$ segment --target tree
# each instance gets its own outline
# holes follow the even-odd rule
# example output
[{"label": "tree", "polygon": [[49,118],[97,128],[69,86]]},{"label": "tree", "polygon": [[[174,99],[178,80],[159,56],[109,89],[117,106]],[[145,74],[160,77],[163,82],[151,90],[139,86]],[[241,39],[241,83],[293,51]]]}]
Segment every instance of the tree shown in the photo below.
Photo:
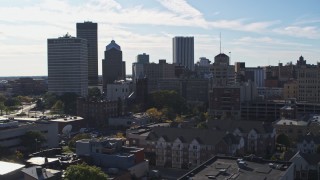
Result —
[{"label": "tree", "polygon": [[31,98],[27,96],[17,96],[17,98],[20,102],[31,103],[32,102],[32,98]]},{"label": "tree", "polygon": [[101,96],[101,92],[99,88],[95,87],[91,88],[89,88],[88,91],[88,95],[89,99],[94,98],[100,98]]},{"label": "tree", "polygon": [[45,137],[41,132],[37,131],[27,131],[21,138],[21,145],[25,147],[27,151],[32,152],[39,150],[42,145],[42,144],[46,142],[46,138]]},{"label": "tree", "polygon": [[106,180],[108,177],[108,175],[104,173],[101,169],[95,166],[90,166],[86,164],[83,163],[83,164],[72,165],[67,168],[65,172],[65,180],[89,180],[87,179],[94,180]]},{"label": "tree", "polygon": [[57,95],[53,93],[47,92],[43,97],[43,101],[45,105],[46,110],[47,109],[51,109],[51,107],[55,104],[58,99],[58,96]]},{"label": "tree", "polygon": [[158,109],[167,108],[172,108],[172,109],[175,113],[182,114],[180,113],[186,112],[187,108],[185,99],[181,96],[175,91],[172,91],[164,90],[162,91],[158,91],[151,93],[149,98],[150,100],[149,108],[150,107],[154,107]]},{"label": "tree", "polygon": [[1,117],[3,115],[3,111],[4,111],[6,107],[5,108],[4,102],[1,102],[0,100],[0,105]]},{"label": "tree", "polygon": [[126,137],[122,134],[124,133],[119,132],[115,135],[115,138],[124,138]]},{"label": "tree", "polygon": [[147,110],[146,113],[154,122],[157,122],[161,120],[162,116],[162,112],[158,111],[158,109],[156,108],[151,108]]},{"label": "tree", "polygon": [[90,134],[82,133],[80,134],[78,134],[71,139],[68,144],[69,148],[73,150],[76,148],[76,141],[83,139],[91,139],[91,138]]},{"label": "tree", "polygon": [[37,98],[36,105],[36,109],[39,110],[44,110],[45,109],[45,105],[43,101],[39,98],[38,100]]},{"label": "tree", "polygon": [[174,109],[166,107],[164,108],[163,108],[160,110],[162,113],[164,117],[165,118],[171,120],[175,119],[176,115],[173,110]]},{"label": "tree", "polygon": [[4,103],[5,106],[10,106],[11,107],[21,105],[20,100],[19,102],[18,98],[11,98],[7,99]]},{"label": "tree", "polygon": [[57,100],[59,101],[55,101],[57,102],[52,106],[51,111],[54,113],[63,114],[64,110],[64,106],[65,107],[63,102],[61,100]]},{"label": "tree", "polygon": [[206,123],[207,122],[201,122],[197,124],[197,128],[202,129],[207,129],[208,127]]},{"label": "tree", "polygon": [[320,154],[320,145],[318,145],[317,148],[316,152],[319,154]]},{"label": "tree", "polygon": [[291,142],[288,136],[284,134],[280,134],[277,138],[277,140],[276,140],[278,144],[281,144],[287,147],[289,147],[291,143]]},{"label": "tree", "polygon": [[65,93],[61,96],[59,98],[64,104],[64,113],[74,115],[76,115],[76,101],[79,96],[75,93],[74,93],[68,92],[70,93]]}]

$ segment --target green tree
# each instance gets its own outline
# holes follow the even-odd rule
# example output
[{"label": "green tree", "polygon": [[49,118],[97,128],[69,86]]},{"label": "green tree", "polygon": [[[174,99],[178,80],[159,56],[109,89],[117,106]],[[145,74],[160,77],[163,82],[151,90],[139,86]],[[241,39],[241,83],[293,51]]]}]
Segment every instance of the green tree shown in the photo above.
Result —
[{"label": "green tree", "polygon": [[21,138],[21,145],[25,147],[27,151],[31,152],[38,151],[46,141],[46,139],[44,135],[41,132],[37,131],[27,131]]},{"label": "green tree", "polygon": [[187,108],[185,99],[181,96],[175,91],[172,91],[164,90],[162,91],[158,91],[151,93],[149,98],[150,100],[149,108],[150,107],[154,107],[158,109],[167,108],[172,108],[172,109],[175,113],[182,114],[180,113],[186,112]]},{"label": "green tree", "polygon": [[1,93],[0,98],[0,102],[5,102],[7,98],[3,95]]},{"label": "green tree", "polygon": [[45,109],[45,105],[43,101],[39,98],[38,100],[37,98],[36,105],[36,109],[39,110],[44,110]]},{"label": "green tree", "polygon": [[57,95],[53,93],[47,92],[43,97],[43,101],[46,109],[51,109],[51,107],[55,104],[58,99],[58,96]]},{"label": "green tree", "polygon": [[173,110],[174,109],[166,107],[164,108],[163,108],[160,110],[162,113],[165,119],[174,120],[176,116],[176,115]]},{"label": "green tree", "polygon": [[279,144],[281,144],[287,147],[289,147],[291,144],[291,142],[288,136],[284,134],[281,134],[277,137],[276,142]]},{"label": "green tree", "polygon": [[17,98],[20,102],[31,103],[32,102],[32,98],[31,98],[27,96],[17,96]]},{"label": "green tree", "polygon": [[11,107],[21,105],[21,102],[17,99],[19,98],[10,98],[8,99],[4,102],[5,107],[6,106]]},{"label": "green tree", "polygon": [[64,103],[60,100],[56,101],[56,103],[52,106],[51,110],[53,114],[54,113],[63,114],[64,112]]},{"label": "green tree", "polygon": [[87,179],[94,180],[106,180],[108,177],[108,175],[104,173],[101,169],[95,166],[90,166],[86,164],[83,163],[83,164],[72,165],[67,168],[65,172],[65,180],[89,180]]},{"label": "green tree", "polygon": [[147,110],[146,113],[154,122],[159,122],[161,120],[162,116],[163,115],[161,111],[157,111],[159,110],[156,108],[151,108]]},{"label": "green tree", "polygon": [[1,102],[0,100],[0,107],[1,117],[3,115],[3,111],[4,111],[6,107],[5,108],[4,102]]},{"label": "green tree", "polygon": [[76,115],[76,101],[79,96],[79,95],[75,94],[77,93],[73,93],[69,92],[71,93],[65,93],[61,96],[59,98],[64,104],[64,113],[74,115]]},{"label": "green tree", "polygon": [[80,134],[78,134],[75,136],[69,141],[68,145],[71,150],[74,150],[76,147],[76,141],[83,139],[91,139],[91,138],[90,134],[82,133]]},{"label": "green tree", "polygon": [[207,122],[201,122],[197,124],[197,128],[202,129],[207,129],[208,127],[206,123]]},{"label": "green tree", "polygon": [[316,152],[319,154],[320,154],[320,145],[318,145],[317,148]]},{"label": "green tree", "polygon": [[95,87],[91,88],[89,88],[88,91],[88,96],[90,99],[93,98],[100,98],[101,96],[101,92],[99,88]]}]

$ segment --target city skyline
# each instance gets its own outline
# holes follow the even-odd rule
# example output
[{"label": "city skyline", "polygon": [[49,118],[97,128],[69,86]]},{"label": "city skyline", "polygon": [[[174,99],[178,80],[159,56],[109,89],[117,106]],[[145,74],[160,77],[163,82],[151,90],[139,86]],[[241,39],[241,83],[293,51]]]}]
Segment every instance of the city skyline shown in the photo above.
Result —
[{"label": "city skyline", "polygon": [[218,0],[214,1],[178,0],[174,1],[164,0],[142,0],[138,1],[118,0],[65,1],[55,0],[38,1],[34,0],[24,0],[2,2],[0,6],[0,56],[2,64],[0,70],[0,76],[20,76],[47,75],[47,52],[46,39],[51,38],[57,38],[66,33],[76,36],[76,23],[87,21],[98,23],[98,52],[99,74],[102,74],[102,61],[105,46],[113,39],[121,45],[127,72],[131,74],[131,67],[138,54],[146,53],[150,55],[150,62],[156,62],[160,59],[166,59],[168,63],[172,63],[172,38],[176,36],[194,36],[195,64],[202,57],[206,57],[212,61],[219,52],[219,34],[222,33],[222,51],[231,57],[231,65],[235,62],[246,62],[246,66],[258,66],[275,65],[279,62],[284,63],[291,61],[295,63],[300,55],[304,56],[308,63],[315,64],[320,58],[318,50],[320,46],[320,14],[318,10],[320,2],[316,0],[312,0],[307,3],[300,1],[279,1],[254,2],[249,0],[238,2],[224,1]]}]

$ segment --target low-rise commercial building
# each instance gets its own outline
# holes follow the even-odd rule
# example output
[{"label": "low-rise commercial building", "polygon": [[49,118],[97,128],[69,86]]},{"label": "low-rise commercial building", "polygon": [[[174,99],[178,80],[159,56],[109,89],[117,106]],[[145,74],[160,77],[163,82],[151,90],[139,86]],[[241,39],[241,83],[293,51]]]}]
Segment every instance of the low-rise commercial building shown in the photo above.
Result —
[{"label": "low-rise commercial building", "polygon": [[294,164],[290,162],[276,161],[271,161],[265,160],[251,156],[240,159],[233,157],[229,157],[215,156],[187,173],[178,179],[181,180],[187,180],[191,179],[195,180],[208,179],[214,179],[218,180],[227,179],[235,179],[239,180],[252,179],[271,179],[286,180],[290,180],[294,179]]},{"label": "low-rise commercial building", "polygon": [[139,178],[145,175],[148,171],[149,167],[148,161],[145,160],[144,156],[144,152],[143,148],[139,148],[123,146],[124,144],[124,139],[118,138],[105,138],[101,139],[86,139],[80,140],[76,142],[76,154],[79,156],[85,156],[93,158],[93,163],[98,166],[115,170],[129,170],[132,176]]},{"label": "low-rise commercial building", "polygon": [[42,133],[46,139],[46,141],[43,145],[43,147],[54,148],[52,147],[57,147],[59,143],[57,133],[58,135],[58,124],[54,122],[45,121],[41,120],[37,121],[19,121],[12,119],[1,119],[0,122],[0,142],[1,146],[13,149],[20,148],[21,146],[21,138],[26,132],[31,131],[37,131]]}]

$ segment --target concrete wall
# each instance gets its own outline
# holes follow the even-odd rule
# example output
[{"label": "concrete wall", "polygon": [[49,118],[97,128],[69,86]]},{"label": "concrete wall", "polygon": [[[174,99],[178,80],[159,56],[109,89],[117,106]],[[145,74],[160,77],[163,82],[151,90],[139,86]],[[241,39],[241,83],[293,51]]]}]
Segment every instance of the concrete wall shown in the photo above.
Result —
[{"label": "concrete wall", "polygon": [[140,178],[145,175],[146,175],[149,170],[149,161],[145,160],[147,161],[140,162],[142,163],[137,164],[134,166],[130,168],[129,169],[129,170],[131,174],[132,175],[138,178]]},{"label": "concrete wall", "polygon": [[112,155],[107,154],[91,153],[91,158],[92,156],[95,165],[105,167],[112,168],[127,169],[133,166],[135,163],[134,155],[131,155],[133,154],[127,156],[123,155],[111,154]]}]

